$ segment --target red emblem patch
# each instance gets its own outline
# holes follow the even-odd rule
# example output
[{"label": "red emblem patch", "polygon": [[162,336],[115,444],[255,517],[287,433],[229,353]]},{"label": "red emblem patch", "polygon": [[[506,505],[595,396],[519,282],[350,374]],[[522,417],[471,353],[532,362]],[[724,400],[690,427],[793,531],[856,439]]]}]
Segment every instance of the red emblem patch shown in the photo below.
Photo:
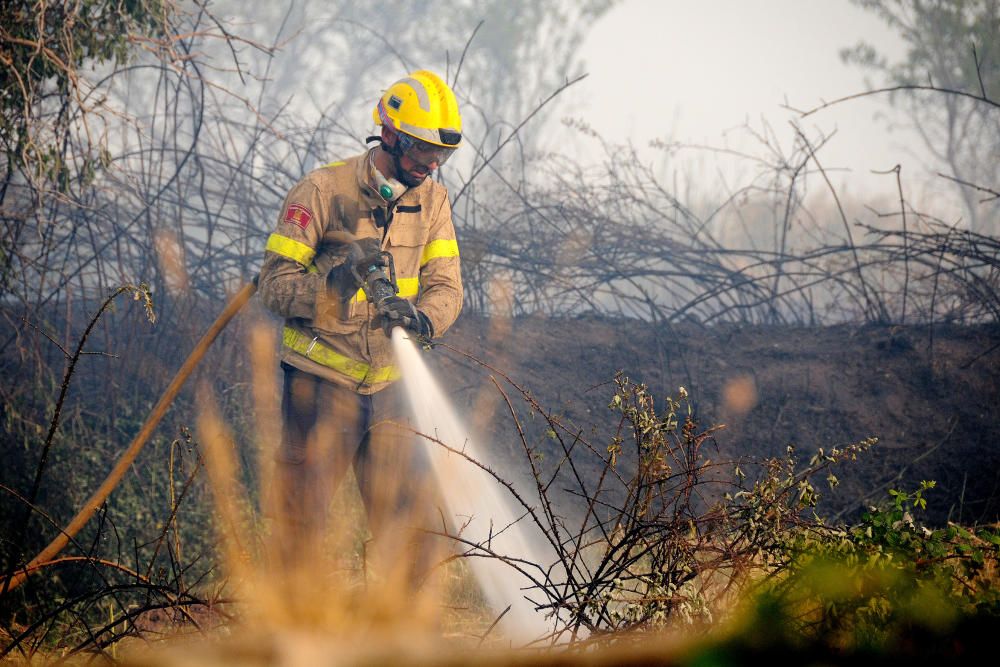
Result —
[{"label": "red emblem patch", "polygon": [[312,212],[304,206],[299,204],[290,204],[287,208],[285,213],[284,222],[296,225],[303,229],[307,228],[313,216]]}]

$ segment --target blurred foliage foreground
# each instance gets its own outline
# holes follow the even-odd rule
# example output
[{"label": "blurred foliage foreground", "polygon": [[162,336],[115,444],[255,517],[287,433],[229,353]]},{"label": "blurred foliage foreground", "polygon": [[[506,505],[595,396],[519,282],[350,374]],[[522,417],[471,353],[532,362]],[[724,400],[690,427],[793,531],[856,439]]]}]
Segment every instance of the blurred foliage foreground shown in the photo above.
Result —
[{"label": "blurred foliage foreground", "polygon": [[[610,441],[593,441],[538,403],[529,391],[499,372],[506,384],[501,391],[515,420],[519,419],[513,396],[534,419],[543,419],[564,457],[549,461],[521,430],[523,450],[536,484],[531,493],[511,493],[552,547],[553,562],[532,563],[465,541],[455,532],[456,555],[442,563],[444,597],[413,599],[399,594],[391,577],[366,568],[363,514],[356,499],[338,499],[336,539],[327,540],[307,572],[290,575],[274,566],[272,527],[265,518],[269,484],[265,456],[254,465],[235,443],[265,436],[273,420],[252,403],[273,390],[245,386],[216,405],[215,393],[199,393],[196,431],[157,445],[166,472],[145,468],[148,479],[124,484],[62,556],[38,566],[23,586],[7,591],[9,580],[62,523],[5,485],[4,592],[1,599],[3,658],[46,661],[50,658],[176,664],[175,638],[182,634],[223,640],[204,656],[204,663],[270,664],[291,650],[285,632],[340,641],[352,651],[323,661],[359,663],[392,658],[409,662],[464,663],[470,647],[481,648],[484,662],[639,664],[735,664],[774,656],[823,665],[859,659],[922,662],[971,658],[987,648],[1000,614],[996,571],[1000,534],[997,526],[923,525],[920,520],[936,484],[928,480],[913,490],[894,489],[879,507],[870,507],[854,525],[832,525],[816,510],[823,486],[836,486],[838,473],[877,444],[871,439],[803,457],[791,446],[782,457],[720,461],[708,457],[716,427],[699,426],[686,391],[660,401],[644,387],[619,374],[606,413],[615,433]],[[461,562],[470,557],[502,558],[534,582],[523,593],[550,616],[549,632],[531,646],[514,649],[502,637],[501,610],[488,610]],[[256,340],[254,362],[266,363],[274,341]],[[579,470],[597,460],[601,474],[581,476]],[[273,368],[254,369],[254,378],[273,377]],[[383,636],[425,638],[384,643]],[[266,335],[264,325],[248,333],[251,339]],[[72,385],[71,362],[62,389]],[[158,649],[151,654],[135,652],[143,645]],[[426,637],[439,637],[427,654]],[[183,663],[195,659],[186,648]]]}]

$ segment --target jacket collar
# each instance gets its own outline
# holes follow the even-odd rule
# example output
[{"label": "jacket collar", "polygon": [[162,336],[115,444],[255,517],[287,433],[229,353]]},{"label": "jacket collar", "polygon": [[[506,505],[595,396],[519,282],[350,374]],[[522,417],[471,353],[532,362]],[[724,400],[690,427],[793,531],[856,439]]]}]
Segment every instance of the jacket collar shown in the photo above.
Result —
[{"label": "jacket collar", "polygon": [[[376,194],[370,182],[369,173],[369,164],[373,151],[377,150],[379,146],[375,146],[359,156],[355,167],[355,171],[362,202],[371,209],[385,207],[384,200]],[[428,183],[430,176],[419,185],[407,189],[396,201],[397,205],[402,204],[406,205],[418,203],[420,194],[423,189],[429,187]]]}]

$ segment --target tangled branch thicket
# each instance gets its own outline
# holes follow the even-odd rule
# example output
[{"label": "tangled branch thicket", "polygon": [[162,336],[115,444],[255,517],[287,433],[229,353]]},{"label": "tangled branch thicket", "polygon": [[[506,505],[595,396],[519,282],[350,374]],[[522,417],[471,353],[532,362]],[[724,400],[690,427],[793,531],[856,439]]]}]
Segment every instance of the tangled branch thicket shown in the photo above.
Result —
[{"label": "tangled branch thicket", "polygon": [[[0,546],[5,581],[64,525],[138,426],[185,351],[229,295],[252,278],[284,193],[309,169],[364,148],[363,137],[325,116],[307,123],[292,105],[262,103],[282,98],[266,75],[278,44],[262,45],[239,37],[200,3],[183,12],[171,2],[126,3],[120,14],[87,14],[92,3],[5,3],[1,35],[4,164],[0,168],[0,215],[3,225],[0,289],[3,449]],[[825,324],[833,322],[996,323],[1000,314],[1000,241],[916,212],[899,192],[899,210],[875,213],[861,226],[847,218],[832,188],[807,198],[815,183],[828,183],[819,158],[826,138],[801,132],[788,155],[764,132],[754,178],[700,214],[629,149],[607,147],[603,164],[588,167],[559,156],[520,153],[519,135],[528,121],[546,112],[548,100],[520,117],[469,123],[465,155],[445,170],[461,244],[467,310],[487,315],[502,310],[494,285],[503,280],[515,314],[590,312],[659,321]],[[611,444],[586,443],[553,421],[553,433],[568,457],[552,475],[572,472],[572,448],[599,456],[603,472],[595,481],[576,476],[578,499],[587,509],[572,525],[549,513],[552,540],[567,578],[557,586],[539,574],[539,603],[569,615],[561,632],[579,636],[661,623],[670,617],[706,618],[718,601],[788,550],[793,528],[815,528],[809,478],[869,443],[830,454],[801,470],[789,460],[759,461],[762,473],[744,487],[738,462],[703,465],[699,450],[710,436],[684,414],[684,401],[671,402],[667,415],[656,414],[647,391],[620,378],[612,407],[620,413],[619,434]],[[122,636],[139,631],[143,613],[165,606],[198,623],[196,612],[223,597],[216,573],[200,451],[186,429],[194,402],[186,395],[142,464],[73,544],[74,554],[39,567],[66,575],[38,578],[0,598],[6,652],[30,654],[61,632],[60,644],[78,650],[107,650]],[[244,325],[236,324],[203,370],[232,415],[250,414]],[[129,306],[107,312],[100,306],[123,285],[148,284],[158,321],[155,330]],[[65,353],[86,329],[88,342],[67,374]],[[68,28],[70,11],[96,41],[87,44]],[[627,437],[632,437],[631,474],[616,460]],[[240,440],[255,442],[251,419],[236,419]],[[260,58],[260,72],[246,71],[248,52]],[[99,64],[101,76],[84,77],[83,65]],[[668,161],[684,147],[663,145]]]},{"label": "tangled branch thicket", "polygon": [[[647,388],[619,374],[609,406],[618,418],[617,429],[606,449],[541,406],[528,391],[504,377],[531,412],[542,416],[562,456],[548,466],[535,459],[538,449],[522,436],[522,444],[531,466],[536,489],[517,498],[529,520],[542,527],[554,555],[554,561],[516,565],[533,583],[524,594],[552,617],[552,639],[578,641],[577,648],[628,641],[629,633],[680,627],[702,629],[732,614],[734,605],[753,590],[772,607],[761,621],[778,622],[793,644],[813,643],[835,653],[864,646],[896,651],[900,643],[916,641],[922,631],[957,626],[956,618],[997,615],[1000,602],[992,583],[1000,550],[1000,534],[996,527],[927,529],[918,520],[933,482],[924,482],[916,492],[891,491],[892,503],[884,510],[872,507],[852,529],[828,525],[815,510],[823,489],[838,484],[834,470],[865,455],[877,440],[873,438],[825,451],[821,447],[806,460],[790,445],[784,456],[760,459],[718,460],[710,444],[716,429],[699,426],[683,388],[660,409]],[[512,554],[492,554],[489,543],[469,547],[468,555],[513,558]],[[597,458],[602,463],[598,475],[581,473],[581,461]]]},{"label": "tangled branch thicket", "polygon": [[[706,324],[724,322],[819,325],[843,322],[874,323],[997,322],[998,247],[994,237],[973,233],[913,210],[904,200],[896,213],[875,214],[871,223],[849,223],[842,209],[810,210],[806,203],[806,181],[822,177],[821,166],[813,166],[813,149],[804,134],[791,155],[760,161],[761,177],[733,193],[707,216],[699,216],[658,180],[657,175],[628,150],[612,149],[599,170],[556,159],[541,166],[540,186],[528,193],[512,189],[490,197],[491,208],[469,206],[463,228],[465,246],[472,250],[463,268],[472,274],[470,303],[488,311],[489,298],[483,286],[499,273],[513,279],[515,312],[560,314],[592,311],[667,322],[690,318]],[[773,232],[773,238],[758,239],[741,216],[755,216],[749,224]],[[898,219],[909,219],[909,225],[899,229]],[[733,228],[746,231],[738,241]]]}]

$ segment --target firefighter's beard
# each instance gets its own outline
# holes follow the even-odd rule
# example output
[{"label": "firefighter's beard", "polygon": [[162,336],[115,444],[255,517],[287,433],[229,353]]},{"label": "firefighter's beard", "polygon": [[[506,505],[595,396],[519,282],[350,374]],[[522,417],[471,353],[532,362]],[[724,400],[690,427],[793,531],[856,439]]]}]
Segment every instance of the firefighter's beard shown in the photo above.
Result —
[{"label": "firefighter's beard", "polygon": [[425,171],[422,174],[414,173],[403,168],[399,154],[393,154],[393,166],[396,173],[396,179],[408,187],[415,187],[420,185],[427,177],[430,173],[430,170],[414,162],[416,172]]}]

